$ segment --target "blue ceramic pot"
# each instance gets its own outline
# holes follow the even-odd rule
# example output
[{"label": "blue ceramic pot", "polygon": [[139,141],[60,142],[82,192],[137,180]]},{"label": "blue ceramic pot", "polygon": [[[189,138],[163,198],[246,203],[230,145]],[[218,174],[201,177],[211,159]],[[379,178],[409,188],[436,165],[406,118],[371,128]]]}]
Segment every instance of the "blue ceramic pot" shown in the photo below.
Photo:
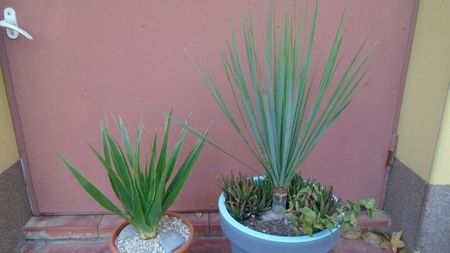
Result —
[{"label": "blue ceramic pot", "polygon": [[336,245],[340,237],[341,230],[340,227],[333,229],[332,231],[326,230],[316,233],[311,236],[295,236],[291,237],[285,236],[275,236],[255,231],[241,224],[230,215],[225,205],[225,197],[222,192],[218,203],[220,215],[220,222],[224,235],[231,241],[232,251],[234,253],[327,253]]}]

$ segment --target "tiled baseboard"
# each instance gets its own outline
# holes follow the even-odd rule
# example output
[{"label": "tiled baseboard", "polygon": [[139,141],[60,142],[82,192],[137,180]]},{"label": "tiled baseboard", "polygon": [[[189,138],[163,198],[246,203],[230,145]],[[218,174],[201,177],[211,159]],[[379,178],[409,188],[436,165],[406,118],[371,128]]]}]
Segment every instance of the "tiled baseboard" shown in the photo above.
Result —
[{"label": "tiled baseboard", "polygon": [[392,228],[396,230],[404,230],[403,238],[410,253],[416,251],[427,253],[430,252],[449,252],[450,246],[450,212],[450,185],[436,185],[430,184],[420,177],[410,168],[403,164],[400,160],[396,159],[390,173],[384,206],[386,211],[390,214],[393,224]]}]

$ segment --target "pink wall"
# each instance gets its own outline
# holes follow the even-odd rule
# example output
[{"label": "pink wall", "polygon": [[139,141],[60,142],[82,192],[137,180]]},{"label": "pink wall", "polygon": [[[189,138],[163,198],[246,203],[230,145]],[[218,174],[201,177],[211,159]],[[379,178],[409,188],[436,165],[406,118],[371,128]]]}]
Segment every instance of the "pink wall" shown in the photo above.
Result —
[{"label": "pink wall", "polygon": [[[87,140],[97,146],[100,141],[100,123],[105,115],[121,115],[132,129],[143,116],[148,132],[161,128],[163,117],[149,109],[140,100],[166,110],[172,107],[177,117],[185,117],[192,111],[191,124],[198,129],[205,129],[211,121],[215,121],[210,137],[222,144],[247,161],[257,167],[203,85],[184,49],[188,48],[223,84],[225,79],[216,47],[221,46],[228,24],[240,28],[240,10],[251,10],[259,20],[264,21],[266,6],[265,1],[211,0],[129,1],[125,4],[119,1],[4,1],[3,5],[15,8],[21,25],[35,37],[35,41],[5,41],[18,110],[16,116],[20,117],[23,127],[23,135],[39,210],[44,213],[103,212],[77,184],[56,158],[55,153],[59,151],[81,168],[82,172],[102,188],[111,193],[101,167],[87,147]],[[322,140],[302,169],[304,176],[317,178],[324,183],[333,183],[338,194],[346,198],[373,197],[380,201],[384,192],[385,162],[394,121],[414,7],[413,0],[347,0],[322,0],[320,4],[317,55],[324,55],[324,46],[329,44],[345,3],[349,6],[344,51],[354,50],[367,36],[370,42],[378,41],[371,63],[371,82],[359,95],[337,123]],[[217,176],[230,170],[253,173],[211,147],[207,147],[174,208],[186,210],[215,209],[218,193]]]}]

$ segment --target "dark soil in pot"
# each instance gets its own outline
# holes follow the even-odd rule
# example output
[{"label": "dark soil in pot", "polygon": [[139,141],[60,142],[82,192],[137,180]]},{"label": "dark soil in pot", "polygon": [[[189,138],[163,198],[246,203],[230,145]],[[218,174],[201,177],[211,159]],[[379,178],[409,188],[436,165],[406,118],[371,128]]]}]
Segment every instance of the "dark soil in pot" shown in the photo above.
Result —
[{"label": "dark soil in pot", "polygon": [[303,234],[296,234],[293,230],[291,224],[287,218],[280,220],[263,220],[255,216],[253,216],[241,222],[240,223],[249,228],[257,231],[263,233],[280,236],[300,236]]}]

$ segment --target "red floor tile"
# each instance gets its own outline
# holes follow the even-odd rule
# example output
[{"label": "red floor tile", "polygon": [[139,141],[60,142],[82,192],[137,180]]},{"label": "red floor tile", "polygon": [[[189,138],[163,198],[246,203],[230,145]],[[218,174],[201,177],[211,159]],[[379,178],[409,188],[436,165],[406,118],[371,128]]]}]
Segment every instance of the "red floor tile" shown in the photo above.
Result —
[{"label": "red floor tile", "polygon": [[109,237],[112,233],[116,226],[118,225],[124,221],[124,219],[116,215],[104,215],[101,220],[98,226],[98,229],[99,237]]},{"label": "red floor tile", "polygon": [[27,223],[24,228],[25,237],[28,239],[54,239],[87,238],[98,237],[98,226],[103,215],[73,215],[71,216],[48,216],[32,217]]},{"label": "red floor tile", "polygon": [[358,219],[358,227],[362,228],[379,229],[386,229],[390,227],[391,225],[391,220],[389,216],[384,212],[381,213],[381,214],[373,218],[368,218],[365,214],[361,215]]},{"label": "red floor tile", "polygon": [[350,240],[342,239],[342,237],[337,246],[333,249],[332,253],[392,253],[392,251],[388,250],[384,250],[380,248],[379,247],[366,242],[362,240]]},{"label": "red floor tile", "polygon": [[111,252],[106,241],[95,242],[89,241],[73,241],[69,242],[57,242],[49,244],[45,250],[41,253],[111,253]]},{"label": "red floor tile", "polygon": [[198,240],[194,241],[194,242],[189,251],[191,253],[230,253],[231,249],[229,241],[226,239],[219,238],[221,239],[208,239]]},{"label": "red floor tile", "polygon": [[182,215],[186,217],[191,222],[195,229],[196,236],[209,236],[209,214],[207,213],[182,213]]},{"label": "red floor tile", "polygon": [[[21,248],[19,253],[110,253],[107,244],[107,239],[116,225],[120,223],[122,219],[114,215],[80,215],[76,216],[53,216],[33,217],[24,228],[25,235],[27,239],[34,239],[38,241],[27,241]],[[192,214],[185,214],[191,221],[195,227],[197,236],[190,250],[191,253],[227,253],[231,252],[230,244],[228,240],[219,236],[221,232],[218,213],[205,213],[198,215]],[[342,239],[336,247],[331,253],[390,253],[390,251],[383,250],[375,246],[360,240],[352,241]],[[360,218],[359,223],[361,227],[366,227],[383,229],[389,227],[391,220],[387,215],[383,214],[375,219],[369,219],[364,216]]]},{"label": "red floor tile", "polygon": [[210,235],[213,236],[219,236],[223,235],[223,233],[220,226],[220,217],[219,213],[210,213]]},{"label": "red floor tile", "polygon": [[[22,247],[19,253],[110,253],[106,240],[98,241],[68,240],[64,241],[51,242],[46,245],[43,241],[29,242]],[[192,253],[230,253],[231,249],[229,241],[224,238],[203,238],[201,239],[196,239],[188,252]],[[381,249],[378,247],[361,240],[349,240],[341,239],[338,245],[329,253],[393,253],[390,251]]]},{"label": "red floor tile", "polygon": [[33,253],[42,252],[42,250],[46,248],[46,243],[43,241],[31,241],[25,243],[19,248],[18,253]]}]

